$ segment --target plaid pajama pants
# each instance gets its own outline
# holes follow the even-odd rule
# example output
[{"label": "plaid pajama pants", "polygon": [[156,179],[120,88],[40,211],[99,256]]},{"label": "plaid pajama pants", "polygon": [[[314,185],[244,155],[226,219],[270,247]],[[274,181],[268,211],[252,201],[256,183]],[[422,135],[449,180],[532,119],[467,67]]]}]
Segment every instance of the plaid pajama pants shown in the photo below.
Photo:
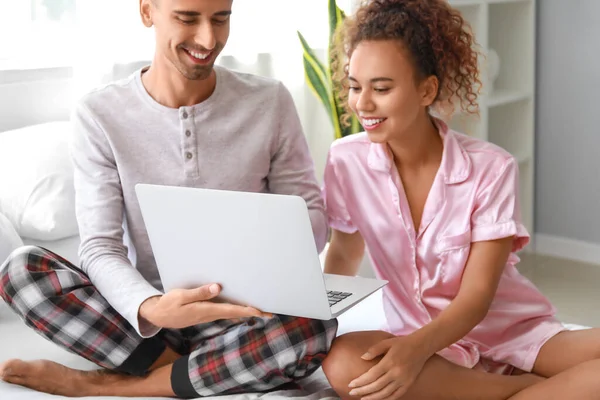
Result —
[{"label": "plaid pajama pants", "polygon": [[15,251],[0,268],[0,295],[28,326],[44,337],[62,347],[91,361],[104,368],[142,377],[168,346],[183,356],[172,365],[171,385],[177,396],[183,398],[193,398],[210,395],[268,391],[308,376],[319,368],[329,349],[337,331],[337,320],[321,321],[283,316],[268,319],[254,318],[242,323],[222,320],[178,330],[163,329],[158,335],[148,339],[141,338],[130,324],[113,309],[94,287],[84,273],[68,261],[42,247],[26,246]]}]

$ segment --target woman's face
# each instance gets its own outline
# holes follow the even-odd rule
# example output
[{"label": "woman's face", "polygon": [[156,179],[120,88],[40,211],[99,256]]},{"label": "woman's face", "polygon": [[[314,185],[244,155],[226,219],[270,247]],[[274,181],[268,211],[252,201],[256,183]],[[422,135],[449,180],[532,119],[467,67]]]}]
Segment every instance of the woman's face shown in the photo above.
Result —
[{"label": "woman's face", "polygon": [[376,41],[364,41],[358,44],[351,56],[349,64],[349,82],[350,90],[348,100],[349,106],[359,118],[371,141],[380,143],[394,141],[412,133],[410,129],[419,118],[427,117],[427,107],[435,100],[435,93],[428,93],[432,90],[438,90],[430,88],[431,78],[417,83],[415,69],[407,51],[398,40],[378,40]]}]

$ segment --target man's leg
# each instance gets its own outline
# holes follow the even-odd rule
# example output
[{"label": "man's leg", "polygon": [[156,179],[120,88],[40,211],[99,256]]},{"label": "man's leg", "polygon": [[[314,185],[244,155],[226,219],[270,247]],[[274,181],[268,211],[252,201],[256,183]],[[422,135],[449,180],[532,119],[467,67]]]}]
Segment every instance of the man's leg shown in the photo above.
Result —
[{"label": "man's leg", "polygon": [[276,315],[269,319],[253,318],[242,324],[232,325],[224,331],[218,326],[229,321],[218,321],[216,325],[210,326],[191,339],[197,345],[188,357],[183,357],[174,363],[172,371],[172,383],[175,393],[181,398],[250,392],[262,392],[271,390],[307,377],[319,368],[329,350],[337,331],[337,320],[324,321]]},{"label": "man's leg", "polygon": [[[306,377],[319,368],[329,349],[337,329],[337,320],[327,322],[278,316],[268,320],[256,319],[243,324],[232,324],[229,320],[198,326],[197,334],[190,339],[199,343],[189,356],[182,357],[173,364],[158,368],[142,378],[117,374],[78,374],[68,375],[71,388],[67,394],[80,396],[167,397],[196,398],[202,396],[248,392],[268,391]],[[65,395],[62,389],[58,391],[49,382],[38,390]],[[17,376],[13,383],[21,384]]]},{"label": "man's leg", "polygon": [[10,370],[6,371],[6,364],[0,364],[0,376],[6,382],[30,388],[45,393],[69,397],[109,396],[132,397],[176,397],[171,387],[171,374],[172,364],[166,365],[151,371],[147,376],[141,377],[115,373],[106,370],[98,371],[82,371],[74,370],[53,362],[43,360],[27,362],[14,359],[9,366]]},{"label": "man's leg", "polygon": [[[190,355],[178,359],[173,365],[169,362],[175,357],[156,351],[156,345],[165,350],[163,342],[153,344],[147,351],[157,355],[140,354],[139,348],[148,342],[137,337],[134,331],[105,301],[95,290],[84,275],[66,261],[44,249],[29,247],[14,253],[9,262],[0,269],[0,293],[10,306],[24,317],[27,323],[47,338],[101,365],[117,371],[129,370],[129,375],[104,371],[76,371],[49,361],[26,362],[15,360],[0,365],[0,377],[9,382],[49,393],[67,396],[135,396],[196,397],[200,395],[266,391],[308,376],[318,368],[330,347],[337,330],[337,320],[321,321],[278,316],[268,320],[253,319],[243,324],[233,324],[230,320],[202,325],[189,330],[193,334],[189,341],[197,344]],[[70,340],[65,329],[73,319],[80,326],[79,316],[89,314],[94,326],[102,326],[103,330],[86,328],[82,335],[93,334],[101,349],[87,349],[85,345],[94,345],[94,339]],[[102,345],[111,339],[100,333],[108,331],[117,335],[132,352],[119,364],[120,359],[111,358],[110,347]],[[31,297],[26,293],[32,288],[44,295]],[[95,308],[88,308],[82,298],[95,302]],[[97,360],[89,355],[103,354],[102,360]],[[147,370],[151,370],[145,377],[133,376],[143,374]],[[97,310],[97,303],[103,304],[101,311]],[[76,347],[68,347],[69,342],[74,342]],[[119,353],[124,352],[115,345]],[[124,368],[128,365],[136,368]]]},{"label": "man's leg", "polygon": [[165,355],[166,345],[160,337],[143,340],[135,331],[106,301],[92,285],[84,273],[64,259],[49,251],[38,247],[26,246],[15,251],[0,268],[0,296],[23,320],[29,326],[42,336],[69,351],[79,355],[103,368],[132,375],[145,375],[150,368],[171,363],[177,354],[169,350]]}]

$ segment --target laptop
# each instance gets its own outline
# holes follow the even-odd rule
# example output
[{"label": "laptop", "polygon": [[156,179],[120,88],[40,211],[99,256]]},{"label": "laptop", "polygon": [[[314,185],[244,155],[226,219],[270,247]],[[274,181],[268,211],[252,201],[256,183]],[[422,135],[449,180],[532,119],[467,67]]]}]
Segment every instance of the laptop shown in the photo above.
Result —
[{"label": "laptop", "polygon": [[137,184],[135,188],[144,221],[165,292],[178,288],[189,289],[212,283],[219,283],[223,289],[216,300],[254,307],[264,312],[323,320],[328,320],[337,317],[388,283],[384,280],[327,274],[323,273],[305,200],[298,196],[145,184]]}]

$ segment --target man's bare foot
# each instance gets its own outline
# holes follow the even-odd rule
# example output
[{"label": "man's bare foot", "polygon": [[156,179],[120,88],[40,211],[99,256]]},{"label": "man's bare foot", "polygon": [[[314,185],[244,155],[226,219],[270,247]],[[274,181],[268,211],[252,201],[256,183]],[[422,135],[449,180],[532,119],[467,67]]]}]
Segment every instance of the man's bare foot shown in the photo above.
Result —
[{"label": "man's bare foot", "polygon": [[158,367],[145,377],[137,377],[120,374],[107,370],[87,371],[75,370],[48,360],[31,361],[11,360],[0,364],[0,380],[32,389],[41,392],[69,397],[108,396],[137,397],[174,397],[175,395],[171,386],[171,378],[172,364]]},{"label": "man's bare foot", "polygon": [[113,375],[112,379],[117,378],[116,374],[105,372],[107,371],[85,371],[75,370],[51,361],[43,360],[32,361],[10,360],[0,364],[0,378],[5,382],[22,386],[41,392],[70,397],[79,397],[95,395],[95,387],[111,379],[110,375]]}]

